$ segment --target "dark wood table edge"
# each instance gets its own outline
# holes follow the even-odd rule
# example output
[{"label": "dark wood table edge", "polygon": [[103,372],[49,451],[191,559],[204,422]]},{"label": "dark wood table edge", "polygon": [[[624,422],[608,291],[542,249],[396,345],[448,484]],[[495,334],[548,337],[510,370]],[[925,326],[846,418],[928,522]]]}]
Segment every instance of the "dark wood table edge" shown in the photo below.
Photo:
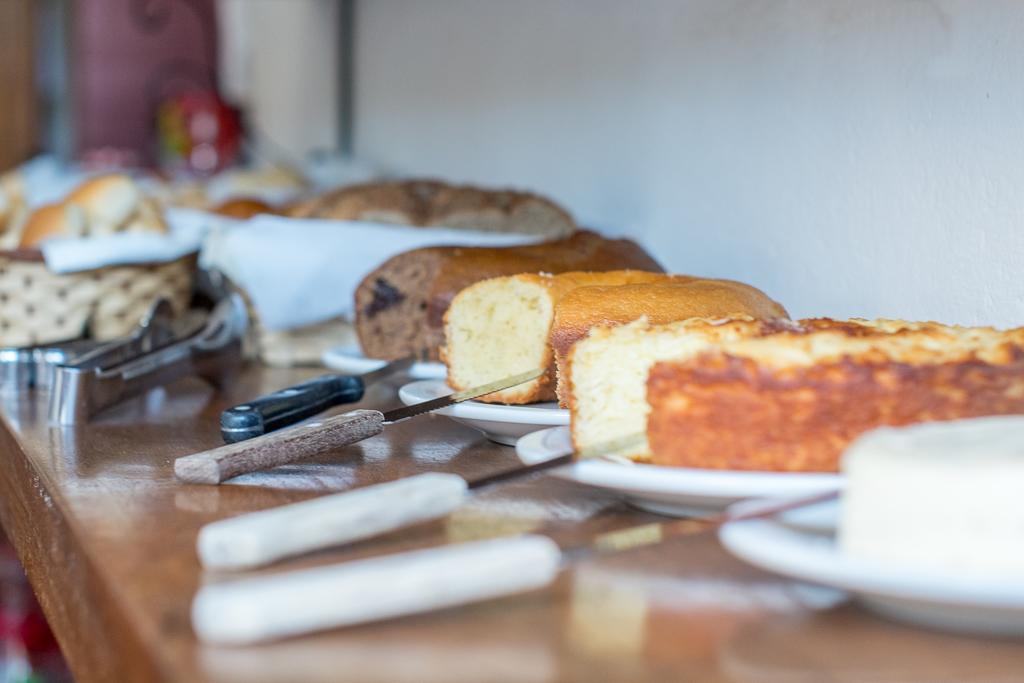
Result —
[{"label": "dark wood table edge", "polygon": [[[96,610],[92,606],[96,600],[114,601],[115,597],[106,589],[92,562],[78,540],[65,512],[65,504],[53,483],[32,465],[4,416],[0,421],[0,521],[12,543],[76,681],[164,681],[168,679],[147,652],[142,638],[122,616],[122,610]],[[53,572],[54,565],[63,569]]]}]

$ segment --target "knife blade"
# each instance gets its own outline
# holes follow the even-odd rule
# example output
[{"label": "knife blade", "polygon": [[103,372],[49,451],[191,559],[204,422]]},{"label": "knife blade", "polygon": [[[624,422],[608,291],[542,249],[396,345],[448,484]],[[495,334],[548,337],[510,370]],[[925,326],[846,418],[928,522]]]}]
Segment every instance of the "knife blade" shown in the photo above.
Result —
[{"label": "knife blade", "polygon": [[570,448],[538,463],[507,468],[499,472],[471,479],[452,473],[430,472],[300,502],[211,522],[200,529],[196,543],[198,557],[205,569],[233,571],[250,569],[307,553],[360,541],[420,523],[441,518],[453,512],[466,502],[473,490],[570,464],[578,458],[601,457],[620,452],[643,441],[644,434],[637,434],[593,446],[577,453]]},{"label": "knife blade", "polygon": [[381,433],[387,425],[518,385],[537,378],[547,371],[543,368],[538,368],[478,387],[386,412],[363,409],[350,412],[218,447],[207,451],[177,458],[174,464],[175,477],[184,482],[215,485],[235,476],[286,464],[333,449],[353,444]]},{"label": "knife blade", "polygon": [[767,518],[796,509],[829,501],[838,497],[841,490],[835,488],[805,497],[756,505],[741,512],[725,512],[706,518],[683,518],[632,526],[598,534],[584,542],[560,545],[563,562],[569,563],[612,552],[620,552],[659,543],[675,538],[716,529],[727,523]]},{"label": "knife blade", "polygon": [[205,643],[244,644],[433,611],[541,589],[553,582],[561,570],[591,554],[623,551],[718,529],[723,523],[767,517],[837,497],[837,490],[810,497],[767,505],[747,512],[702,520],[684,519],[635,526],[599,534],[580,544],[564,545],[545,535],[534,534],[472,542],[369,558],[340,564],[230,581],[202,587],[195,596],[191,609],[193,630]]},{"label": "knife blade", "polygon": [[299,422],[336,406],[361,401],[367,386],[409,368],[419,359],[415,356],[410,356],[387,363],[379,369],[360,375],[327,374],[232,407],[222,412],[220,420],[222,438],[227,443],[233,443],[256,437]]}]

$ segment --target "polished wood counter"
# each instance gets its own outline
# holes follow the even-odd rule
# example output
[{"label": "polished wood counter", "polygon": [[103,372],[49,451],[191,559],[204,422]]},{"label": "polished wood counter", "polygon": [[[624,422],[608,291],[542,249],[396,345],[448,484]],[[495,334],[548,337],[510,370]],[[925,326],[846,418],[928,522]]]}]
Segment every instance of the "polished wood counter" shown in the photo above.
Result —
[{"label": "polished wood counter", "polygon": [[[731,559],[708,533],[579,563],[550,589],[494,602],[252,647],[208,647],[197,644],[189,624],[189,604],[198,585],[223,579],[200,571],[193,546],[199,526],[215,519],[425,471],[483,475],[515,465],[514,453],[443,417],[429,416],[388,427],[384,434],[353,447],[217,487],[178,484],[172,474],[173,458],[218,445],[218,414],[225,406],[299,381],[314,373],[252,368],[228,395],[218,395],[198,381],[187,380],[111,411],[84,427],[50,428],[45,422],[45,396],[4,395],[4,423],[0,431],[0,520],[14,544],[78,681],[284,682],[355,681],[417,682],[547,681],[1003,681],[1024,680],[1024,649],[1019,642],[964,638],[913,629],[879,620],[830,591],[801,585],[757,571]],[[542,475],[477,492],[471,504],[445,520],[266,570],[272,571],[527,530],[547,530],[562,540],[652,519],[603,492]],[[378,407],[394,405],[394,393],[381,386],[362,405]]]}]

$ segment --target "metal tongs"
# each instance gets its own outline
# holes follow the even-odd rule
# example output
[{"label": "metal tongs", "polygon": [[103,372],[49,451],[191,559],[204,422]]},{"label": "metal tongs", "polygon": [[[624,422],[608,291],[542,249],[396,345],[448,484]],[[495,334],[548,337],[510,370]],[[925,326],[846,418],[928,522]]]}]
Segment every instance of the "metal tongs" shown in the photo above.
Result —
[{"label": "metal tongs", "polygon": [[52,385],[54,366],[69,362],[95,347],[96,342],[83,336],[77,338],[29,346],[0,348],[0,386],[3,390],[16,392],[26,389],[38,388],[45,389]]},{"label": "metal tongs", "polygon": [[220,388],[236,374],[242,363],[242,344],[247,325],[246,309],[240,297],[233,294],[218,302],[201,329],[180,339],[175,336],[168,304],[157,304],[133,335],[126,339],[102,345],[66,363],[56,366],[49,406],[50,422],[58,424],[72,424],[87,420],[99,412],[122,401],[186,376],[198,376]]},{"label": "metal tongs", "polygon": [[[174,333],[174,310],[166,300],[160,298],[152,306],[144,319],[130,336],[103,342],[91,338],[91,316],[86,321],[80,334],[74,338],[31,345],[0,348],[0,387],[6,390],[17,391],[28,389],[48,389],[52,386],[57,366],[79,363],[87,356],[108,358],[122,353],[126,356],[133,356],[173,341]],[[132,350],[122,352],[121,347]]]}]

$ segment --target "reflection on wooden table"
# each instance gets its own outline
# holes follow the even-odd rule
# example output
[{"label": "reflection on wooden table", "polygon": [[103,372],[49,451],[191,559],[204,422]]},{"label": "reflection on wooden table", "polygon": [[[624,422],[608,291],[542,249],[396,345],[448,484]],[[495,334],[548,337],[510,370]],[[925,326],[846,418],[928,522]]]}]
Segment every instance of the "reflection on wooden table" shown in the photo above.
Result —
[{"label": "reflection on wooden table", "polygon": [[[725,553],[711,533],[575,563],[549,589],[491,602],[250,647],[213,647],[197,644],[190,626],[189,605],[198,586],[231,577],[201,572],[195,553],[196,532],[203,524],[228,516],[427,471],[447,471],[474,478],[515,465],[514,453],[443,417],[426,417],[399,424],[361,444],[218,487],[180,485],[172,478],[172,458],[217,445],[219,410],[246,398],[296,383],[312,372],[252,368],[226,395],[216,395],[199,382],[185,381],[118,408],[91,423],[68,429],[47,427],[33,401],[8,407],[0,435],[0,513],[78,680],[215,681],[545,681],[630,681],[1013,680],[1024,668],[1024,649],[1009,643],[953,637],[889,624],[848,603],[836,592],[794,583],[748,567]],[[468,505],[448,518],[262,569],[260,574],[531,530],[568,542],[658,519],[625,505],[608,492],[541,475],[477,491]],[[391,395],[372,397],[374,407],[388,407]]]}]

